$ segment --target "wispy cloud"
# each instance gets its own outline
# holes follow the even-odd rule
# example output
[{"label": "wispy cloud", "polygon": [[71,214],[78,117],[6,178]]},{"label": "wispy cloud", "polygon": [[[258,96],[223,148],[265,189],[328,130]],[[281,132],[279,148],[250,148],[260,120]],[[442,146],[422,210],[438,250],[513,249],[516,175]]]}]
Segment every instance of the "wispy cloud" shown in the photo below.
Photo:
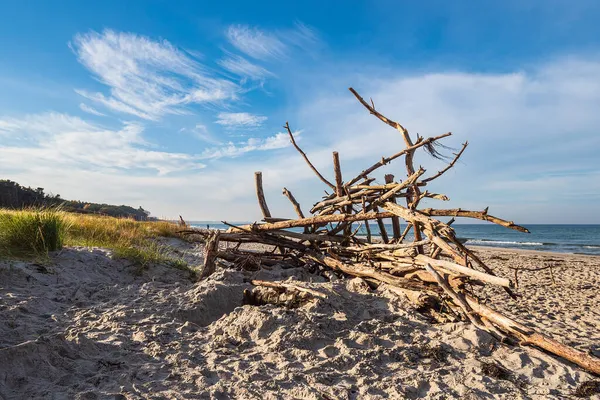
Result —
[{"label": "wispy cloud", "polygon": [[238,143],[228,142],[225,146],[217,147],[205,150],[201,155],[202,158],[207,159],[216,159],[226,157],[238,157],[246,153],[257,151],[263,151],[281,149],[290,146],[290,141],[288,135],[284,133],[277,133],[276,135],[265,138],[250,138],[244,142]]},{"label": "wispy cloud", "polygon": [[195,138],[201,141],[209,143],[215,145],[220,145],[223,143],[212,134],[210,132],[206,126],[202,124],[196,124],[192,129],[182,128],[179,132],[185,132],[189,134]]},{"label": "wispy cloud", "polygon": [[255,64],[238,55],[230,54],[217,62],[222,68],[243,78],[248,78],[256,80],[262,80],[266,78],[274,76],[271,72],[264,68]]},{"label": "wispy cloud", "polygon": [[233,113],[223,112],[218,114],[216,122],[217,124],[233,128],[255,128],[261,126],[268,118],[264,116],[257,115],[244,112],[240,113]]},{"label": "wispy cloud", "polygon": [[305,50],[309,50],[311,46],[315,45],[318,41],[317,35],[313,29],[301,23],[297,22],[292,29],[272,31],[266,31],[259,28],[246,25],[230,25],[226,31],[226,37],[233,46],[245,54],[256,59],[263,60],[280,60],[285,59],[289,55],[290,47],[296,47]]},{"label": "wispy cloud", "polygon": [[98,111],[94,108],[84,103],[80,103],[79,108],[83,111],[90,114],[98,116],[106,116],[106,115]]},{"label": "wispy cloud", "polygon": [[278,38],[276,34],[265,31],[255,27],[251,27],[247,25],[232,25],[226,30],[226,35],[231,44],[239,50],[252,57],[258,59],[280,59],[285,57],[287,46]]},{"label": "wispy cloud", "polygon": [[166,40],[156,41],[146,37],[130,33],[118,33],[111,30],[106,30],[101,33],[93,32],[76,35],[71,45],[80,63],[93,73],[98,80],[110,88],[109,95],[81,90],[76,90],[79,94],[108,108],[150,120],[156,120],[166,114],[187,114],[186,105],[196,103],[217,103],[236,98],[239,87],[232,82],[212,76],[205,67],[189,54],[177,48]]},{"label": "wispy cloud", "polygon": [[0,119],[0,133],[19,135],[19,140],[13,141],[12,145],[0,147],[0,156],[4,167],[13,168],[17,167],[24,168],[23,159],[30,160],[25,167],[42,167],[51,168],[59,173],[62,169],[64,173],[74,168],[101,171],[127,170],[156,171],[161,175],[179,171],[189,171],[204,167],[197,156],[181,153],[167,152],[152,150],[153,146],[142,138],[143,126],[136,123],[126,123],[119,129],[110,129],[98,126],[76,117],[57,113],[46,113],[16,118],[8,118]]}]

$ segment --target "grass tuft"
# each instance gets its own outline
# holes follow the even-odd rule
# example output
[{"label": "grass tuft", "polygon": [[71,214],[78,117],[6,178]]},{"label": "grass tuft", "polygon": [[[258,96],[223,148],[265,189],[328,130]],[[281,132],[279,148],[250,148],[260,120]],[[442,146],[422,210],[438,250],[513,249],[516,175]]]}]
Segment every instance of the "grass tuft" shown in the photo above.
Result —
[{"label": "grass tuft", "polygon": [[0,210],[0,255],[18,257],[38,257],[47,255],[51,251],[55,251],[61,249],[65,241],[67,232],[69,228],[69,221],[64,218],[64,213],[58,210],[52,209],[43,209],[39,210],[22,210],[18,211]]}]

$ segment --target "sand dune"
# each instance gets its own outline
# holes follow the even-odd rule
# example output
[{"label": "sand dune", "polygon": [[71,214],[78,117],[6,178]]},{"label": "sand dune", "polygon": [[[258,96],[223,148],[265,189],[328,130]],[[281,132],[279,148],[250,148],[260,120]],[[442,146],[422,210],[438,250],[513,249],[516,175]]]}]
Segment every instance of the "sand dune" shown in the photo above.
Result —
[{"label": "sand dune", "polygon": [[[360,279],[328,280],[301,269],[277,269],[252,272],[219,269],[208,281],[194,283],[186,272],[160,265],[139,273],[125,262],[112,260],[107,250],[72,248],[53,255],[48,265],[5,261],[0,263],[0,397],[4,399],[50,398],[55,399],[131,399],[154,398],[185,399],[199,398],[234,399],[416,399],[561,399],[568,398],[578,385],[593,378],[578,368],[534,349],[501,345],[485,333],[463,323],[432,325],[404,299],[384,289],[373,291]],[[596,352],[600,339],[599,299],[600,258],[478,249],[500,272],[512,273],[506,266],[532,266],[551,262],[559,264],[553,271],[556,284],[552,285],[549,271],[519,274],[522,299],[516,306],[500,293],[490,291],[489,298],[519,319],[587,351]],[[241,305],[243,289],[250,288],[249,279],[291,279],[329,296],[295,308]],[[201,263],[201,250],[183,242],[171,242],[191,263]]]}]

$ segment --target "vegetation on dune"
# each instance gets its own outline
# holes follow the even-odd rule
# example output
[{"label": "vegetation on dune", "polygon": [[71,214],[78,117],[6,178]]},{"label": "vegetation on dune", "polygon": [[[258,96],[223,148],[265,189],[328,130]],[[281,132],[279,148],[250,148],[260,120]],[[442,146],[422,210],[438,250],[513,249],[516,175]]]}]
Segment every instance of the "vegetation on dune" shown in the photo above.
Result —
[{"label": "vegetation on dune", "polygon": [[102,247],[113,250],[113,257],[127,259],[134,263],[140,270],[153,263],[167,263],[179,269],[188,269],[185,261],[171,256],[166,248],[157,242],[155,238],[177,236],[178,225],[165,221],[136,221],[132,219],[123,219],[94,215],[85,215],[69,213],[59,209],[42,209],[14,210],[0,209],[0,257],[13,257],[30,259],[47,257],[49,251],[59,250],[64,246]]}]

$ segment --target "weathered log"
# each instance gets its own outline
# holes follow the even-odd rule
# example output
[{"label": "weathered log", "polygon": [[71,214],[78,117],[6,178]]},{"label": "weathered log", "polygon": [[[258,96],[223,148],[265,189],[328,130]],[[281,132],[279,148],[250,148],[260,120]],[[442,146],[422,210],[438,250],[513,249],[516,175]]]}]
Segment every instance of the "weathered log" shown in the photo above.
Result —
[{"label": "weathered log", "polygon": [[342,175],[339,157],[339,153],[335,150],[333,153],[333,160],[334,172],[336,188],[336,195],[339,197],[344,196],[343,184]]},{"label": "weathered log", "polygon": [[514,287],[514,283],[509,279],[500,277],[475,270],[449,261],[433,259],[424,255],[418,255],[414,258],[416,263],[424,266],[429,264],[435,268],[440,267],[444,268],[462,275],[468,276],[475,279],[495,285],[506,287]]},{"label": "weathered log", "polygon": [[270,223],[277,222],[286,221],[290,220],[290,218],[274,217],[264,217],[262,221]]},{"label": "weathered log", "polygon": [[345,248],[348,250],[361,252],[365,251],[382,250],[394,250],[401,249],[410,248],[429,243],[429,239],[418,242],[414,242],[403,244],[404,243],[392,244],[383,244],[379,243],[371,244],[360,246],[351,246]]},{"label": "weathered log", "polygon": [[332,189],[334,190],[337,188],[333,184],[323,177],[323,176],[310,161],[308,157],[296,143],[295,139],[289,126],[287,121],[285,127],[289,135],[291,143],[295,148],[302,156],[306,162],[313,171],[320,179],[324,183]]},{"label": "weathered log", "polygon": [[319,291],[286,282],[257,280],[252,280],[251,284],[255,286],[261,286],[274,288],[278,289],[289,290],[294,290],[307,293],[315,297],[326,299],[327,295]]},{"label": "weathered log", "polygon": [[[246,230],[241,227],[232,226],[227,232],[220,232],[220,241],[229,242],[258,243],[266,244],[276,246],[282,246],[302,250],[307,247],[299,242],[289,241],[286,237],[297,239],[304,241],[317,240],[325,242],[341,242],[345,240],[343,237],[318,234],[308,234],[286,231],[271,231],[267,233],[250,231]],[[205,240],[216,230],[196,229],[190,229],[185,231],[181,231],[178,233],[189,235],[197,235],[202,236]]]},{"label": "weathered log", "polygon": [[[399,217],[395,216],[397,217],[392,217],[392,221],[393,235],[394,240],[398,240],[401,236],[400,225]],[[392,183],[394,179],[394,175],[390,174],[386,174],[384,177],[386,184],[388,184]],[[396,203],[396,200],[393,196],[390,200],[391,202]]]},{"label": "weathered log", "polygon": [[392,275],[361,264],[356,264],[350,265],[328,256],[313,252],[308,252],[305,257],[314,261],[318,262],[331,268],[345,273],[349,275],[361,277],[369,277],[401,288],[405,288],[415,290],[420,290],[426,292],[436,292],[435,288],[426,285],[417,281],[412,281],[404,278],[398,277]]},{"label": "weathered log", "polygon": [[485,327],[477,314],[475,314],[465,299],[465,297],[453,290],[446,280],[437,273],[430,265],[426,264],[425,268],[435,279],[447,295],[451,298],[453,302],[463,310],[467,318],[477,327],[486,331]]},{"label": "weathered log", "polygon": [[[379,218],[390,218],[396,214],[389,212],[367,212],[369,213],[349,214],[342,214],[308,217],[308,218],[270,223],[243,225],[236,227],[242,230],[263,231],[286,229],[296,227],[300,227],[312,225],[318,225],[323,226],[332,222],[354,222],[367,220],[371,220]],[[230,228],[229,232],[234,228]]]},{"label": "weathered log", "polygon": [[515,230],[526,233],[530,233],[530,231],[524,227],[517,225],[512,221],[507,221],[491,215],[487,214],[487,209],[483,211],[473,211],[458,209],[433,209],[429,208],[420,210],[421,213],[430,216],[439,216],[462,217],[477,219],[490,222]]},{"label": "weathered log", "polygon": [[199,277],[201,279],[205,279],[214,273],[216,269],[216,265],[215,261],[219,246],[219,241],[220,231],[214,231],[214,233],[206,239],[204,250],[204,261],[202,270]]},{"label": "weathered log", "polygon": [[262,172],[258,171],[255,174],[255,181],[256,193],[261,210],[264,218],[271,218],[271,214],[268,208],[264,194],[262,182]]},{"label": "weathered log", "polygon": [[253,270],[257,270],[264,266],[269,267],[277,265],[281,265],[291,262],[280,255],[270,253],[266,255],[260,253],[248,251],[244,252],[239,250],[235,251],[231,250],[216,252],[215,257],[221,259],[240,265],[241,264],[244,269],[250,269],[246,267],[250,265],[254,266]]},{"label": "weathered log", "polygon": [[515,336],[525,345],[533,345],[565,359],[578,365],[584,369],[596,375],[600,375],[600,359],[592,356],[574,348],[563,344],[516,321],[500,313],[485,305],[481,304],[471,296],[466,295],[465,299],[473,311],[481,316],[486,318],[499,328]]}]

